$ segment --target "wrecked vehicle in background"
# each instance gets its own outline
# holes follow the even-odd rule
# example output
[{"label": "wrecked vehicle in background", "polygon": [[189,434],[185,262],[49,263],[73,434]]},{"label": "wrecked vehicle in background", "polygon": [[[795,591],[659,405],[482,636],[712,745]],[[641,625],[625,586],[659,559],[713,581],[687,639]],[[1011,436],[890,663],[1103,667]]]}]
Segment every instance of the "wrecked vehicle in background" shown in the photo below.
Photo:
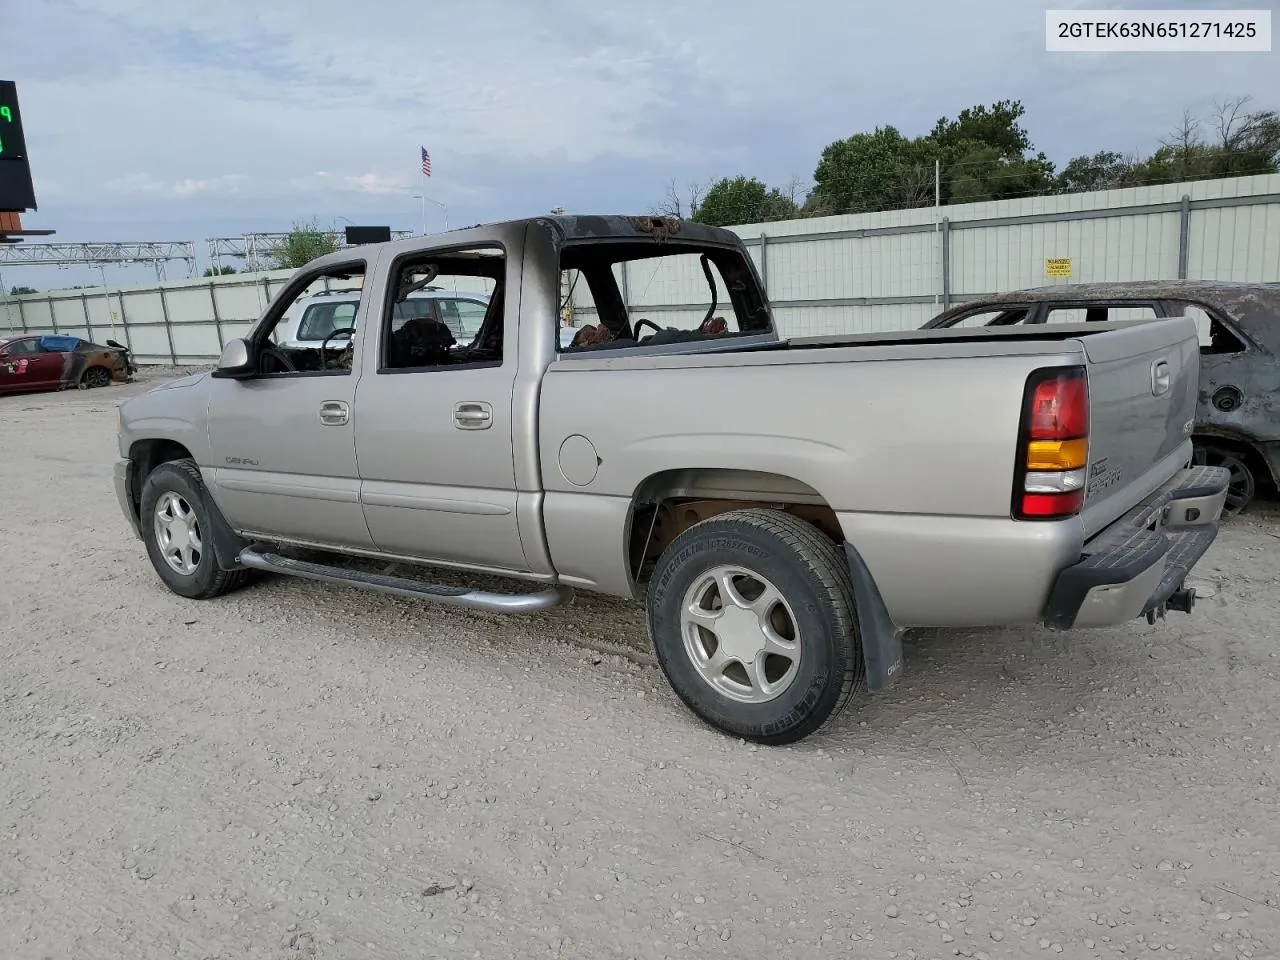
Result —
[{"label": "wrecked vehicle in background", "polygon": [[1226,467],[1232,475],[1224,514],[1238,514],[1253,499],[1260,483],[1280,489],[1280,284],[1181,280],[1167,281],[1068,284],[1029,289],[966,301],[935,316],[921,329],[1139,320],[1187,315],[1196,320],[1200,338],[1201,371],[1194,435],[1195,463]]},{"label": "wrecked vehicle in background", "polygon": [[0,393],[9,393],[64,389],[73,387],[88,388],[104,387],[113,382],[128,382],[137,369],[130,356],[128,348],[110,339],[105,346],[73,336],[57,335],[26,335],[7,339],[0,339]]}]

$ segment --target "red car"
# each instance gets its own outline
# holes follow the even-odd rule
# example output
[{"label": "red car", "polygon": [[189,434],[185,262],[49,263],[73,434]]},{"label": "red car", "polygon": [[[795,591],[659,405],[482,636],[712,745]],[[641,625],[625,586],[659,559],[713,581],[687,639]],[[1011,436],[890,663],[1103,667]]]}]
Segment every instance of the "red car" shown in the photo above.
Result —
[{"label": "red car", "polygon": [[72,387],[104,387],[113,381],[128,382],[136,370],[127,348],[111,340],[105,345],[96,344],[78,337],[58,335],[27,335],[0,340],[0,393],[64,389]]}]

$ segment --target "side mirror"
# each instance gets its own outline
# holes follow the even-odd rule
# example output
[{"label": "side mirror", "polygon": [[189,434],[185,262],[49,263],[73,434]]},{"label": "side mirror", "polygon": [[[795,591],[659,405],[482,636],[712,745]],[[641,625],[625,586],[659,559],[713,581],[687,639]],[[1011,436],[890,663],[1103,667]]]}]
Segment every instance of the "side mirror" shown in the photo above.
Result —
[{"label": "side mirror", "polygon": [[243,378],[250,375],[254,372],[253,351],[247,340],[237,338],[230,341],[224,347],[212,376],[216,378]]}]

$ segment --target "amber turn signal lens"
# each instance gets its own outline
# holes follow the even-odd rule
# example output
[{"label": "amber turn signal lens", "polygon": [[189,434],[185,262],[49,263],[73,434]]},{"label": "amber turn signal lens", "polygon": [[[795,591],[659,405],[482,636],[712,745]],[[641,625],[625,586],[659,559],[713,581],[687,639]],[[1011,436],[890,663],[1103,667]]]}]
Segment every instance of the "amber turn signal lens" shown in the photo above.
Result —
[{"label": "amber turn signal lens", "polygon": [[1026,468],[1030,470],[1057,471],[1072,470],[1084,467],[1088,459],[1088,441],[1086,437],[1070,440],[1055,441],[1045,440],[1031,441],[1027,446]]}]

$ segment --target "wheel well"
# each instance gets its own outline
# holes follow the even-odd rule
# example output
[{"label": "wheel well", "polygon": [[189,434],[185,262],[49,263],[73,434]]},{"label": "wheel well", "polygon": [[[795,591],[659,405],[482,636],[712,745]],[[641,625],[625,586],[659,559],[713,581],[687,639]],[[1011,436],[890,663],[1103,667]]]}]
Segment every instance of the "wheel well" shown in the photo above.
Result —
[{"label": "wheel well", "polygon": [[185,459],[192,459],[192,455],[182,444],[166,439],[137,440],[130,448],[129,457],[135,464],[133,489],[129,491],[135,507],[140,504],[142,483],[151,472],[162,463]]},{"label": "wheel well", "polygon": [[646,479],[633,494],[629,526],[628,553],[631,574],[637,583],[644,583],[658,558],[678,535],[696,523],[727,512],[748,507],[764,507],[782,510],[808,522],[837,544],[843,543],[843,534],[836,514],[815,489],[794,478],[772,473],[718,468],[694,468],[660,472]]},{"label": "wheel well", "polygon": [[1192,436],[1194,446],[1213,446],[1231,452],[1240,458],[1254,475],[1255,480],[1270,483],[1272,487],[1280,487],[1280,478],[1274,473],[1268,460],[1251,442],[1237,436],[1220,435],[1208,433],[1197,433]]}]

